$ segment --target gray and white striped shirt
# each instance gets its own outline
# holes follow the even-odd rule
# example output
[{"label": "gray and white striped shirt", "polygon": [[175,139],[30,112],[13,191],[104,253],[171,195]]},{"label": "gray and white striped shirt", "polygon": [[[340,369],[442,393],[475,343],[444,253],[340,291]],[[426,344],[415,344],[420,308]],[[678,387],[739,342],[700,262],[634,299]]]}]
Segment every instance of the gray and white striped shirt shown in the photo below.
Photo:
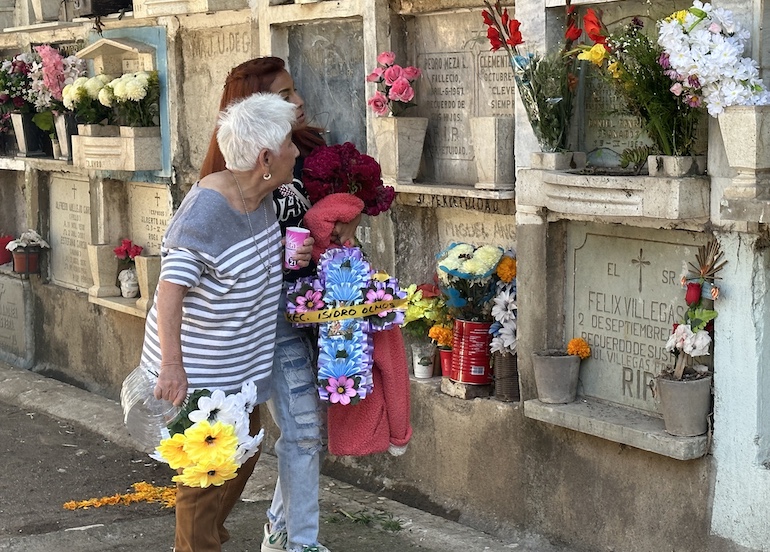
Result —
[{"label": "gray and white striped shirt", "polygon": [[[270,196],[251,214],[251,228],[246,216],[234,210],[223,196],[216,191],[200,187],[196,184],[187,195],[170,222],[161,246],[161,280],[187,287],[189,291],[183,299],[182,338],[183,363],[188,377],[189,392],[199,389],[221,389],[227,393],[239,392],[244,381],[253,381],[257,385],[258,403],[266,401],[270,394],[270,381],[275,344],[276,322],[282,280],[281,257],[282,253],[281,236]],[[156,303],[147,315],[142,361],[149,363],[160,362]]]}]

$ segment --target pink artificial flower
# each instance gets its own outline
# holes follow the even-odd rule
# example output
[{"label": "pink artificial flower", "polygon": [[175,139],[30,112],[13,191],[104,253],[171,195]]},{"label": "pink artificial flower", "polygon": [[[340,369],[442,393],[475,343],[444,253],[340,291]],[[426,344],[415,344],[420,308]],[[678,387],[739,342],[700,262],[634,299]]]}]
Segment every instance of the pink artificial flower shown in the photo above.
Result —
[{"label": "pink artificial flower", "polygon": [[377,58],[378,63],[385,66],[389,66],[393,64],[395,60],[395,53],[391,51],[386,51],[379,54]]},{"label": "pink artificial flower", "polygon": [[140,255],[143,250],[142,246],[135,245],[131,245],[130,249],[128,251],[128,255],[131,260]]},{"label": "pink artificial flower", "polygon": [[376,115],[381,116],[387,115],[388,111],[388,106],[389,102],[387,97],[380,91],[377,91],[371,99],[367,102],[369,106],[371,106]]},{"label": "pink artificial flower", "polygon": [[376,67],[366,78],[366,82],[373,82],[377,83],[381,81],[384,70],[382,67]]},{"label": "pink artificial flower", "polygon": [[721,34],[722,31],[722,27],[717,23],[712,21],[707,30],[713,34]]},{"label": "pink artificial flower", "polygon": [[351,398],[358,393],[352,388],[355,384],[354,380],[343,375],[338,378],[329,378],[329,383],[326,387],[326,389],[329,393],[330,402],[345,405],[350,404]]},{"label": "pink artificial flower", "polygon": [[402,77],[394,82],[388,94],[389,99],[406,103],[410,102],[414,97],[415,93],[409,82],[406,78]]},{"label": "pink artificial flower", "polygon": [[407,66],[409,67],[403,68],[402,75],[411,82],[415,80],[420,77],[422,73],[421,69],[411,66]]},{"label": "pink artificial flower", "polygon": [[681,95],[683,91],[683,87],[681,83],[678,82],[676,83],[670,87],[670,91],[676,96],[680,96]]},{"label": "pink artificial flower", "polygon": [[317,310],[324,306],[322,299],[322,295],[321,291],[315,290],[308,290],[304,296],[300,296],[296,298],[296,312],[302,313]]},{"label": "pink artificial flower", "polygon": [[62,97],[62,91],[65,79],[63,57],[57,50],[48,45],[43,45],[35,47],[36,52],[40,55],[42,63],[43,82],[50,92],[54,99],[61,101]]},{"label": "pink artificial flower", "polygon": [[389,86],[393,85],[395,81],[402,77],[402,70],[401,66],[397,65],[393,65],[384,70],[383,74],[383,78],[386,85]]}]

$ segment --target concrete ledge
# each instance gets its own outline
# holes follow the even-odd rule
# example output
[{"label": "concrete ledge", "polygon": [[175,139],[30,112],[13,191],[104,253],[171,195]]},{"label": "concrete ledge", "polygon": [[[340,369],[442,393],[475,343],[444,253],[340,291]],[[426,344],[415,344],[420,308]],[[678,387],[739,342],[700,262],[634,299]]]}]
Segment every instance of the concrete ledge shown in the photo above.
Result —
[{"label": "concrete ledge", "polygon": [[511,200],[515,199],[515,192],[513,189],[507,190],[494,190],[478,189],[471,185],[446,184],[432,183],[399,183],[392,179],[382,179],[385,185],[393,186],[394,190],[399,193],[417,194],[424,195],[443,195],[459,197],[478,198],[493,200]]},{"label": "concrete ledge", "polygon": [[137,301],[139,297],[134,298],[112,297],[97,297],[89,296],[88,298],[89,302],[114,310],[142,318],[146,318],[147,312],[144,310],[137,307]]},{"label": "concrete ledge", "polygon": [[535,399],[524,402],[524,415],[529,418],[556,425],[679,460],[691,460],[699,458],[707,454],[709,447],[709,435],[694,437],[676,437],[665,432],[662,419],[629,409],[604,403],[592,399],[580,398],[576,402],[565,404],[547,404]]},{"label": "concrete ledge", "polygon": [[770,200],[756,199],[722,199],[720,206],[720,213],[723,219],[737,221],[756,222],[761,223],[770,221]]}]

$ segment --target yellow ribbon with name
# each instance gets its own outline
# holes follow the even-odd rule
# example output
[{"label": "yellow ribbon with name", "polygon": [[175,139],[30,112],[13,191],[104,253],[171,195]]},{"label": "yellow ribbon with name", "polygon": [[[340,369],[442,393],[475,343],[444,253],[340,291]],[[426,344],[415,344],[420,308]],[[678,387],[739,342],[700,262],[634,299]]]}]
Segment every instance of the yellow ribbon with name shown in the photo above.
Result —
[{"label": "yellow ribbon with name", "polygon": [[353,305],[315,311],[291,314],[286,312],[286,319],[294,323],[320,323],[364,317],[378,314],[384,311],[398,308],[404,306],[409,299],[403,298],[372,303]]}]

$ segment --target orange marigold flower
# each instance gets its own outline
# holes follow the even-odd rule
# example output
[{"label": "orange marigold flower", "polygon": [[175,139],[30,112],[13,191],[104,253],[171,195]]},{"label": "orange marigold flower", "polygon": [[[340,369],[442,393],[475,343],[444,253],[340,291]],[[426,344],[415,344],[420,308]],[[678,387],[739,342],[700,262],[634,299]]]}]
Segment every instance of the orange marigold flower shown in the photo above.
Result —
[{"label": "orange marigold flower", "polygon": [[438,346],[449,347],[452,345],[453,333],[452,329],[441,325],[433,325],[428,332],[428,337],[435,341]]},{"label": "orange marigold flower", "polygon": [[567,348],[567,353],[570,355],[576,355],[583,359],[590,357],[591,351],[590,347],[584,338],[574,338],[569,341]]},{"label": "orange marigold flower", "polygon": [[517,266],[516,259],[505,255],[501,259],[497,267],[497,275],[504,283],[510,283],[516,276],[516,268]]}]

